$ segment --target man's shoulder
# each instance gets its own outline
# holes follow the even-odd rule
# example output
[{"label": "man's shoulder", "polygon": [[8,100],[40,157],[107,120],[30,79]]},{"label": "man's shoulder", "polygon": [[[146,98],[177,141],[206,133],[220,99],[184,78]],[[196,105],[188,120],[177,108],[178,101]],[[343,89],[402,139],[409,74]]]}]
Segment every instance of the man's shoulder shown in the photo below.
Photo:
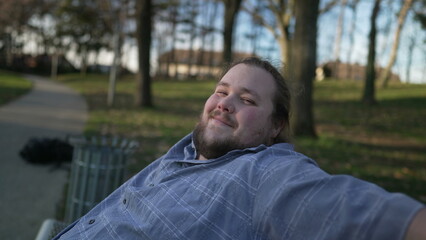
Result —
[{"label": "man's shoulder", "polygon": [[307,171],[322,172],[322,171],[318,166],[315,161],[301,153],[294,151],[293,147],[289,144],[275,144],[271,146],[262,146],[250,149],[246,149],[245,153],[236,158],[233,164],[250,166],[252,172],[257,176],[261,178],[276,174],[290,177],[301,172]]},{"label": "man's shoulder", "polygon": [[318,166],[314,160],[299,152],[295,151],[293,145],[286,143],[278,143],[265,148],[261,151],[257,152],[253,157],[263,163],[267,165],[271,165],[271,167],[276,167],[277,165],[300,164],[306,164]]}]

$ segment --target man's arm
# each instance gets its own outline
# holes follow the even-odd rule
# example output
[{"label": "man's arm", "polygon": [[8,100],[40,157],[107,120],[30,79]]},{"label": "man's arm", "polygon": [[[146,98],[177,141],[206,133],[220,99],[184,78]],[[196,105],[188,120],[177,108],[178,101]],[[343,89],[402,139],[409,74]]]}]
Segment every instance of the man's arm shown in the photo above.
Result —
[{"label": "man's arm", "polygon": [[415,216],[408,228],[405,240],[422,240],[426,239],[426,208],[422,208]]}]

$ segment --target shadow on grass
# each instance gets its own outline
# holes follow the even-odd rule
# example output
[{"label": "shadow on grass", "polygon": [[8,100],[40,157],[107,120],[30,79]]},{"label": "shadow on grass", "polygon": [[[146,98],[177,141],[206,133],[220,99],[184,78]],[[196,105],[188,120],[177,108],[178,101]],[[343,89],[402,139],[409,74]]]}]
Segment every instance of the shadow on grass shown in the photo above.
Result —
[{"label": "shadow on grass", "polygon": [[390,133],[404,137],[412,137],[425,142],[426,130],[423,126],[426,118],[426,98],[418,97],[407,97],[395,99],[386,99],[382,100],[376,105],[370,106],[366,106],[358,101],[347,100],[345,101],[332,101],[320,100],[315,103],[315,113],[318,124],[334,124],[348,128],[358,128],[367,133],[378,134]]}]

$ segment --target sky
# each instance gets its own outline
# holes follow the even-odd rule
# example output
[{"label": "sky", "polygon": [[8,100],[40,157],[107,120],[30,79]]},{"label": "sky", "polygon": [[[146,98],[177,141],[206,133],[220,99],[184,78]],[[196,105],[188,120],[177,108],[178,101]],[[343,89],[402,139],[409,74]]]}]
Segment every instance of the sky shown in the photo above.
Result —
[{"label": "sky", "polygon": [[[392,71],[400,76],[401,80],[405,83],[408,58],[408,46],[410,41],[410,37],[417,36],[413,56],[410,80],[411,83],[426,83],[426,43],[426,31],[422,30],[418,23],[413,21],[412,11],[407,19],[402,32],[398,52],[398,57]],[[337,23],[340,12],[340,8],[336,7],[325,14],[320,15],[318,21],[317,56],[317,63],[320,64],[332,60],[334,51]],[[370,18],[372,7],[374,1],[366,0],[368,1],[360,1],[357,10],[355,31],[354,38],[354,49],[352,52],[350,62],[365,65],[366,63],[368,51],[368,36],[370,29]],[[376,50],[376,63],[383,67],[388,63],[391,46],[393,40],[396,24],[393,24],[389,31],[386,31],[386,25],[390,18],[396,19],[395,15],[385,8],[383,8],[377,22],[378,32]],[[340,57],[341,61],[348,62],[349,38],[347,33],[350,28],[351,20],[353,13],[348,8],[345,12],[344,29],[341,46]],[[262,32],[265,36],[262,45],[269,48],[273,47],[275,50],[268,52],[264,52],[261,56],[274,59],[279,57],[279,47],[274,41],[272,36],[268,31],[264,30]],[[244,49],[252,49],[251,43],[241,37],[248,32],[253,31],[250,26],[238,28],[237,34],[238,42],[235,46],[237,51],[244,51]],[[244,13],[239,16],[239,22],[250,22],[250,17]],[[394,3],[394,11],[399,10],[398,1],[392,0],[382,1],[382,5],[388,2]]]},{"label": "sky", "polygon": [[[426,31],[421,29],[419,24],[413,21],[412,12],[408,17],[402,33],[397,60],[392,70],[394,73],[399,74],[403,82],[405,81],[408,58],[408,46],[411,38],[415,37],[416,42],[412,62],[410,83],[426,83],[426,38]],[[320,64],[332,60],[336,35],[337,21],[340,12],[340,8],[336,7],[325,14],[320,15],[318,20],[317,57],[317,63]],[[354,49],[352,52],[350,62],[365,65],[368,51],[368,34],[370,29],[369,22],[373,1],[371,0],[364,0],[359,3],[357,10],[357,16],[354,39]],[[395,14],[383,7],[377,23],[378,27],[378,34],[376,50],[376,59],[378,64],[383,67],[387,64],[395,30],[395,23],[393,27],[387,30],[386,25],[390,18],[395,18]],[[252,43],[245,37],[247,33],[252,33],[254,30],[250,23],[252,18],[246,13],[241,10],[238,16],[234,42],[234,51],[251,52],[253,48]],[[270,33],[265,29],[260,29],[261,37],[256,47],[257,54],[263,57],[276,61],[280,61],[279,47]],[[122,61],[131,71],[137,71],[137,49],[134,41],[124,45]],[[349,37],[347,33],[350,28],[350,21],[353,13],[348,8],[345,13],[344,30],[341,47],[340,58],[343,62],[348,62]],[[99,55],[98,60],[100,64],[110,64],[112,61],[112,54],[103,50]],[[158,47],[154,41],[152,49],[152,65],[155,70],[157,64]],[[216,27],[221,29],[223,24],[222,15],[223,9],[219,9],[215,22]],[[216,41],[214,46],[214,50],[221,51],[222,47],[222,38],[218,32],[215,37]],[[386,0],[381,3],[394,3],[394,11],[399,10],[398,1],[390,0]],[[156,31],[160,31],[167,26],[156,23],[155,28]],[[76,59],[75,55],[71,52],[67,55],[71,60]],[[183,43],[177,47],[187,48],[187,44]],[[322,4],[326,3],[322,0]]]}]

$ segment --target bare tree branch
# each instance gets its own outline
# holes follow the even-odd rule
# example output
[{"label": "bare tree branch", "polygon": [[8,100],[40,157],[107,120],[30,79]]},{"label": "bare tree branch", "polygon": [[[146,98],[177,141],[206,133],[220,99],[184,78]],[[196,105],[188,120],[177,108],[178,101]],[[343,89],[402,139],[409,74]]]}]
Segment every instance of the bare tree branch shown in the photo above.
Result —
[{"label": "bare tree branch", "polygon": [[339,1],[340,0],[331,0],[331,1],[327,3],[324,7],[319,10],[320,15],[321,14],[325,13],[329,11],[334,7],[336,6]]}]

